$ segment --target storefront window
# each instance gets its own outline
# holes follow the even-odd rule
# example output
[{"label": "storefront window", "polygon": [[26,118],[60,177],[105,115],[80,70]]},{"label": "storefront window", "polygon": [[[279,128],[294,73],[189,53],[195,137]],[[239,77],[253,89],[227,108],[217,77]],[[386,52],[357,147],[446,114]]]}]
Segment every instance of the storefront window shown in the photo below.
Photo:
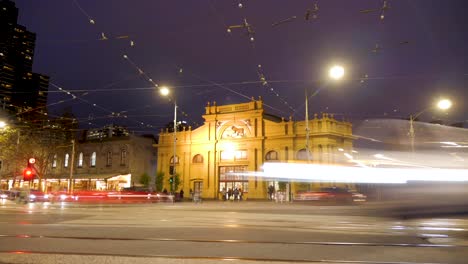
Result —
[{"label": "storefront window", "polygon": [[248,181],[248,176],[244,175],[240,175],[237,173],[242,173],[247,171],[247,166],[223,166],[219,168],[219,178],[220,186],[219,190],[221,191],[225,190],[226,191],[236,189],[234,188],[242,189],[242,192],[248,192],[249,188]]}]

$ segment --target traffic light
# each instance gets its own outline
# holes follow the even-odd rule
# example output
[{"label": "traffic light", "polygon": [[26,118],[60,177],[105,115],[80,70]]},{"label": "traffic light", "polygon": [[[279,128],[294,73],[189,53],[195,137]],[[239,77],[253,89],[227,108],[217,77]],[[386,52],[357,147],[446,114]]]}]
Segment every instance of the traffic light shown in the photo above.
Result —
[{"label": "traffic light", "polygon": [[174,177],[171,177],[170,176],[169,181],[172,185],[174,179],[172,178]]},{"label": "traffic light", "polygon": [[33,179],[35,175],[34,174],[33,170],[30,168],[26,168],[23,172],[23,180],[25,181],[29,181]]},{"label": "traffic light", "polygon": [[33,180],[36,175],[35,171],[34,162],[35,164],[35,159],[33,158],[29,158],[28,161],[27,167],[23,172],[23,179],[24,181],[28,181]]}]

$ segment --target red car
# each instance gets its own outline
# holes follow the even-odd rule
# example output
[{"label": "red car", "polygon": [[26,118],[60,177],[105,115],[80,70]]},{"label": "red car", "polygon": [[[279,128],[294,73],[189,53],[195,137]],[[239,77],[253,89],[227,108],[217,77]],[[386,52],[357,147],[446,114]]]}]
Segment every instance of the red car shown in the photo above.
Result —
[{"label": "red car", "polygon": [[37,190],[29,190],[29,194],[28,201],[31,202],[49,202],[50,200],[49,194],[47,194],[41,191]]},{"label": "red car", "polygon": [[323,188],[319,191],[298,191],[294,199],[294,200],[299,201],[317,201],[338,203],[349,204],[355,202],[362,202],[366,200],[365,195],[355,192],[353,192],[347,189],[336,187],[326,187],[328,188]]}]

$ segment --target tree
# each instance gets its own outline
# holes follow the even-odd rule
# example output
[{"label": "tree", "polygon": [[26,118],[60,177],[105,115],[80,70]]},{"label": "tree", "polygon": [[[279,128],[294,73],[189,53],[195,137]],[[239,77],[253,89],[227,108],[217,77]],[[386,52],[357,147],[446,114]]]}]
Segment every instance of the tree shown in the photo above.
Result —
[{"label": "tree", "polygon": [[163,188],[164,172],[159,171],[159,172],[156,173],[155,186],[155,190],[158,192],[162,192]]},{"label": "tree", "polygon": [[46,178],[49,169],[58,148],[65,144],[66,144],[66,137],[63,136],[63,132],[53,128],[21,125],[19,128],[10,128],[3,130],[0,136],[0,160],[7,164],[9,169],[5,175],[13,177],[20,175],[23,169],[27,166],[28,158],[35,158],[36,162],[34,166],[36,174],[39,179],[39,186],[41,186],[41,181]]},{"label": "tree", "polygon": [[[170,186],[171,193],[172,192],[177,191],[180,184],[180,177],[178,173],[176,173],[175,176],[171,176],[170,179],[172,178],[172,180],[176,182],[172,183],[171,181],[169,182]],[[176,189],[173,189],[174,188]]]},{"label": "tree", "polygon": [[151,179],[149,175],[147,173],[143,173],[140,177],[139,179],[139,183],[143,185],[144,187],[148,187],[150,183]]}]

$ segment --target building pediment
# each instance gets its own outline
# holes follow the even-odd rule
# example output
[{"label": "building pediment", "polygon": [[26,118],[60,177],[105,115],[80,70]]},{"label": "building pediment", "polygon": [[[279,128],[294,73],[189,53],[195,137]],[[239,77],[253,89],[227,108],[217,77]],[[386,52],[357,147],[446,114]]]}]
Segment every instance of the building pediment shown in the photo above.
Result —
[{"label": "building pediment", "polygon": [[232,139],[241,138],[252,137],[252,129],[250,123],[250,119],[244,119],[246,120],[234,121],[218,121],[217,125],[219,126],[220,136],[219,138],[224,139]]}]

